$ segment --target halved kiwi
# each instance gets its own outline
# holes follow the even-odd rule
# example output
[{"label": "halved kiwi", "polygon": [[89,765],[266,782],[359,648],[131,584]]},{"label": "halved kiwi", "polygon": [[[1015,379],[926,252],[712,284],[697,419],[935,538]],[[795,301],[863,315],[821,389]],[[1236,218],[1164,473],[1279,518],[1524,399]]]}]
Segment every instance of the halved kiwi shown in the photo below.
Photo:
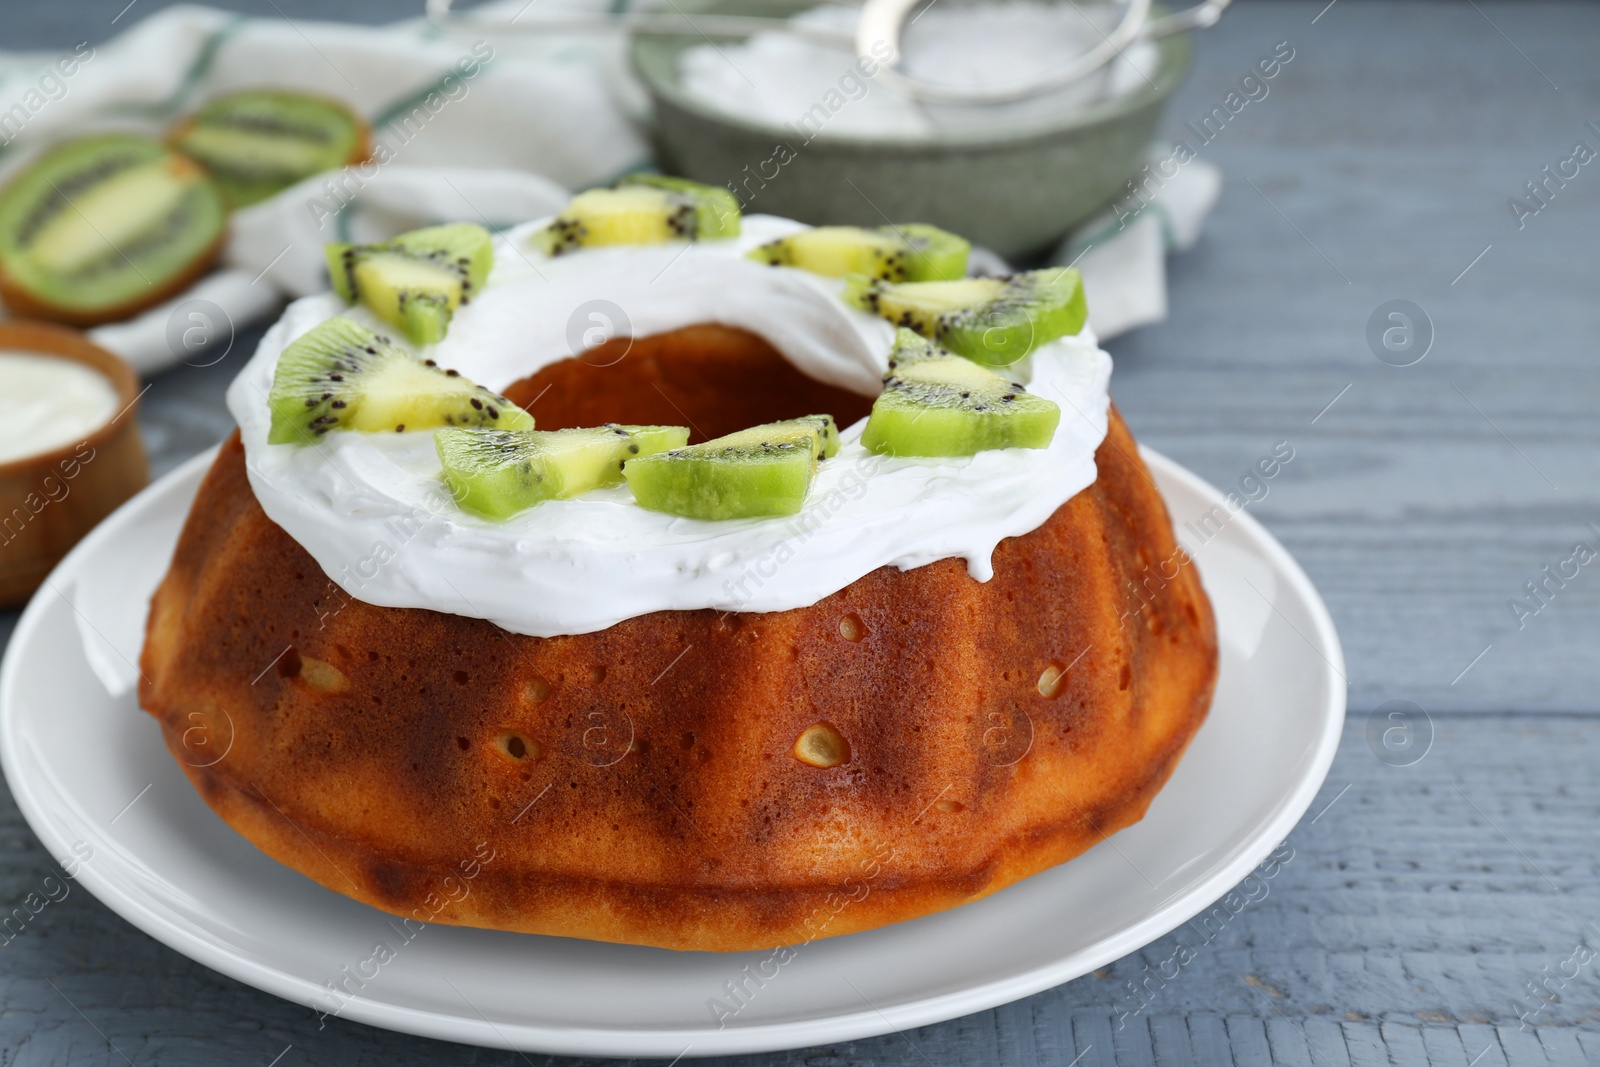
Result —
[{"label": "halved kiwi", "polygon": [[755,427],[699,444],[626,461],[622,472],[638,503],[643,507],[687,517],[710,520],[789,515],[800,510],[819,461],[836,453],[839,437],[831,415],[818,415]]},{"label": "halved kiwi", "polygon": [[534,417],[499,395],[430,360],[424,360],[348,318],[337,317],[320,324],[291,343],[280,354],[269,399],[272,421],[268,441],[275,444],[305,444],[335,430],[390,431],[422,430],[442,426],[478,426],[532,430]]},{"label": "halved kiwi", "polygon": [[999,278],[972,278],[955,281],[888,283],[857,274],[847,277],[842,298],[899,326],[907,327],[962,356],[993,367],[1014,363],[1049,341],[1080,332],[1088,316],[1080,272],[1073,268],[1047,268]]},{"label": "halved kiwi", "polygon": [[893,456],[950,457],[970,455],[985,450],[1015,447],[1040,449],[1049,445],[1059,423],[1060,409],[1054,402],[1030,394],[1020,385],[1009,381],[970,360],[945,351],[907,328],[899,329],[883,391],[874,403],[861,443],[872,452]]},{"label": "halved kiwi", "polygon": [[215,98],[169,131],[168,144],[205,167],[217,181],[230,207],[244,207],[267,198],[305,178],[366,159],[370,152],[370,128],[362,118],[339,102],[310,94],[286,90],[249,90]]},{"label": "halved kiwi", "polygon": [[747,254],[750,260],[776,266],[790,266],[833,278],[856,273],[891,282],[957,280],[965,276],[970,246],[965,239],[930,225],[913,223],[872,229],[852,226],[828,226],[809,228],[761,245]]},{"label": "halved kiwi", "polygon": [[669,426],[608,426],[550,431],[478,429],[446,429],[436,432],[435,441],[446,484],[463,509],[487,518],[503,519],[545,500],[570,498],[593,489],[622,483],[624,462],[687,444],[688,428]]},{"label": "halved kiwi", "polygon": [[481,288],[493,265],[492,237],[485,228],[471,223],[452,223],[406,232],[386,242],[363,245],[329,243],[325,249],[332,286],[346,301],[360,302],[420,346],[443,340],[456,307],[467,302]]},{"label": "halved kiwi", "polygon": [[225,235],[226,210],[218,187],[198,165],[151,139],[124,133],[82,138],[57,146],[22,169],[0,193],[0,297],[14,314],[90,326],[124,318],[173,296],[206,270],[220,249]]},{"label": "halved kiwi", "polygon": [[594,189],[578,194],[554,220],[530,239],[533,246],[553,256],[585,247],[655,244],[675,240],[696,241],[736,237],[740,231],[739,200],[727,189],[661,175],[630,175],[608,189]]}]

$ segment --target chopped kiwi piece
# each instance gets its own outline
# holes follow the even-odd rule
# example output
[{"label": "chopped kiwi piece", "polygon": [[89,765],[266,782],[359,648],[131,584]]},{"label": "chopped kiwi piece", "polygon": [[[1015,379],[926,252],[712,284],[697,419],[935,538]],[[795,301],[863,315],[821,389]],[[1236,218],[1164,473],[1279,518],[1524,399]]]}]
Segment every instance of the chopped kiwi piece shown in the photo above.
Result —
[{"label": "chopped kiwi piece", "polygon": [[966,275],[971,244],[966,239],[928,224],[909,223],[891,227],[907,244],[907,281],[958,280]]},{"label": "chopped kiwi piece", "polygon": [[794,514],[800,510],[819,460],[837,453],[838,433],[831,416],[819,415],[756,427],[705,442],[627,461],[623,471],[633,496],[642,507],[692,518],[714,520]]},{"label": "chopped kiwi piece", "polygon": [[411,231],[386,242],[364,245],[330,243],[325,248],[332,287],[347,301],[362,303],[387,322],[401,330],[414,344],[427,345],[443,340],[456,307],[466,303],[481,288],[493,265],[492,239],[486,228],[470,223],[453,223]]},{"label": "chopped kiwi piece", "polygon": [[256,203],[307,177],[365,159],[369,149],[368,124],[340,103],[310,94],[280,90],[249,90],[215,98],[172,130],[167,139],[173,148],[201,164],[217,181],[230,207],[238,208]]},{"label": "chopped kiwi piece", "polygon": [[406,350],[348,318],[336,317],[315,327],[285,348],[279,358],[269,399],[272,421],[268,443],[309,443],[332,430],[383,431],[423,430],[443,426],[491,427],[520,430],[533,428],[533,417],[499,395]]},{"label": "chopped kiwi piece", "polygon": [[738,199],[727,189],[660,175],[632,175],[608,189],[594,189],[578,194],[554,220],[531,239],[533,245],[552,257],[584,247],[657,244],[673,240],[696,241],[737,237],[741,229]]},{"label": "chopped kiwi piece", "polygon": [[952,281],[886,283],[857,274],[846,278],[843,299],[933,340],[957,354],[989,366],[1004,366],[1015,362],[1049,341],[1080,332],[1088,315],[1079,271],[1072,268],[1048,268],[999,278],[975,278]]},{"label": "chopped kiwi piece", "polygon": [[199,166],[148,137],[114,134],[77,139],[56,147],[23,168],[0,193],[0,293],[13,313],[84,325],[121,319],[175,294],[208,266],[221,244],[226,224],[226,209],[216,185]]},{"label": "chopped kiwi piece", "polygon": [[445,482],[460,505],[468,511],[490,519],[503,519],[545,500],[569,498],[596,488],[621,484],[625,461],[686,445],[689,431],[686,427],[608,425],[603,427],[546,431],[516,431],[489,429],[444,429],[435,434],[435,443],[443,468]]},{"label": "chopped kiwi piece", "polygon": [[793,267],[833,278],[855,273],[890,282],[958,280],[965,276],[970,245],[965,239],[926,224],[906,224],[872,229],[850,226],[825,226],[804,230],[759,246],[747,254],[749,259],[772,265]]},{"label": "chopped kiwi piece", "polygon": [[964,456],[991,449],[1048,447],[1061,418],[1058,406],[966,358],[950,354],[908,329],[899,329],[883,391],[875,401],[861,441],[872,452],[893,456],[940,457]]}]

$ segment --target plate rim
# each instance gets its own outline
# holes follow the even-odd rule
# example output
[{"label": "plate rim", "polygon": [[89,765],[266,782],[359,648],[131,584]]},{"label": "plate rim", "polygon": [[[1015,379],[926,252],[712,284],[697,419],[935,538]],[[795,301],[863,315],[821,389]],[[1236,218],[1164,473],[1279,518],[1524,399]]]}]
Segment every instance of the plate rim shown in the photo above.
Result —
[{"label": "plate rim", "polygon": [[[1108,938],[1051,962],[973,986],[888,1006],[826,1017],[719,1029],[700,1026],[685,1029],[564,1027],[549,1022],[499,1025],[486,1018],[400,1006],[363,996],[349,999],[337,1017],[399,1032],[498,1049],[560,1055],[616,1057],[670,1056],[683,1044],[680,1058],[782,1051],[827,1042],[852,1041],[942,1022],[997,1007],[1068,982],[1153,942],[1193,918],[1245,878],[1295,828],[1326,780],[1345,724],[1348,689],[1329,679],[1327,700],[1317,710],[1322,724],[1305,773],[1279,802],[1275,814],[1226,865]],[[83,864],[76,879],[113,912],[165,946],[249,986],[313,1010],[325,990],[308,979],[236,955],[227,947],[144,905],[91,864]],[[0,665],[0,769],[25,821],[52,855],[64,854],[71,846],[54,828],[32,786],[17,788],[31,777],[20,761],[19,727],[11,695],[23,658],[16,651],[30,642],[47,609],[47,597],[36,594],[19,617]],[[1292,555],[1246,509],[1231,515],[1307,609],[1314,633],[1304,636],[1340,680],[1346,677],[1344,655],[1333,620],[1316,588]],[[221,445],[195,455],[146,487],[100,524],[62,559],[40,590],[60,589],[56,582],[146,510],[147,502],[210,466]],[[1214,504],[1225,504],[1224,494],[1202,478],[1150,447],[1138,446],[1148,467]]]}]

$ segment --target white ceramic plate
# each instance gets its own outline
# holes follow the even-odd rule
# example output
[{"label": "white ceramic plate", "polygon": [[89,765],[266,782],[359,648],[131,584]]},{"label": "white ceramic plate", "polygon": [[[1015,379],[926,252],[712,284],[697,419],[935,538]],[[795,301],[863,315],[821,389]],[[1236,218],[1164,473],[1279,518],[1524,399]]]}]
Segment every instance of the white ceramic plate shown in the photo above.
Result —
[{"label": "white ceramic plate", "polygon": [[[1321,599],[1289,554],[1246,514],[1236,514],[1202,547],[1188,524],[1223,503],[1217,491],[1157,453],[1144,453],[1216,607],[1222,641],[1222,670],[1213,712],[1144,820],[1080,857],[972,905],[899,925],[806,945],[719,1028],[708,1005],[730,981],[771,954],[698,954],[438,926],[425,927],[406,940],[390,917],[325,889],[262,855],[210,813],[169,756],[154,723],[137,707],[134,686],[145,611],[211,455],[199,456],[128,502],[69,555],[25,611],[0,669],[0,749],[6,778],[28,822],[57,859],[93,852],[76,866],[80,883],[141,930],[212,968],[281,997],[370,1024],[455,1041],[552,1053],[666,1058],[781,1049],[854,1039],[962,1016],[1065,982],[1130,953],[1190,919],[1236,884],[1290,833],[1324,780],[1342,728],[1346,691],[1339,640]],[[324,984],[344,978],[348,992],[335,997]],[[379,942],[393,958],[372,965]]]}]

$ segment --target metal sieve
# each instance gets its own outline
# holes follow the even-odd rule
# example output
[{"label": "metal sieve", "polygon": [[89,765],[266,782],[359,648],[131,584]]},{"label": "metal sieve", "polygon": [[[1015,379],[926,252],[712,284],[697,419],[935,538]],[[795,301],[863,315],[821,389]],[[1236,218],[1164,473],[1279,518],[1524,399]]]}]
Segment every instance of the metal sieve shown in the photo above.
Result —
[{"label": "metal sieve", "polygon": [[[983,88],[946,86],[908,75],[901,68],[903,31],[939,0],[864,0],[854,34],[769,16],[686,12],[673,0],[664,0],[671,12],[661,9],[607,13],[528,13],[532,2],[509,18],[454,10],[454,0],[425,0],[425,17],[442,28],[453,24],[480,30],[535,33],[581,33],[612,32],[711,37],[744,37],[763,32],[779,32],[851,51],[878,70],[874,77],[893,83],[921,102],[973,106],[1019,101],[1069,86],[1100,70],[1134,44],[1214,25],[1232,0],[1207,0],[1178,12],[1151,17],[1152,0],[1128,0],[1124,11],[1109,31],[1101,30],[1076,2],[1061,3],[1095,28],[1102,40],[1047,78],[1015,85]],[[892,57],[884,63],[872,47],[888,44]],[[847,0],[819,0],[853,7]]]}]

